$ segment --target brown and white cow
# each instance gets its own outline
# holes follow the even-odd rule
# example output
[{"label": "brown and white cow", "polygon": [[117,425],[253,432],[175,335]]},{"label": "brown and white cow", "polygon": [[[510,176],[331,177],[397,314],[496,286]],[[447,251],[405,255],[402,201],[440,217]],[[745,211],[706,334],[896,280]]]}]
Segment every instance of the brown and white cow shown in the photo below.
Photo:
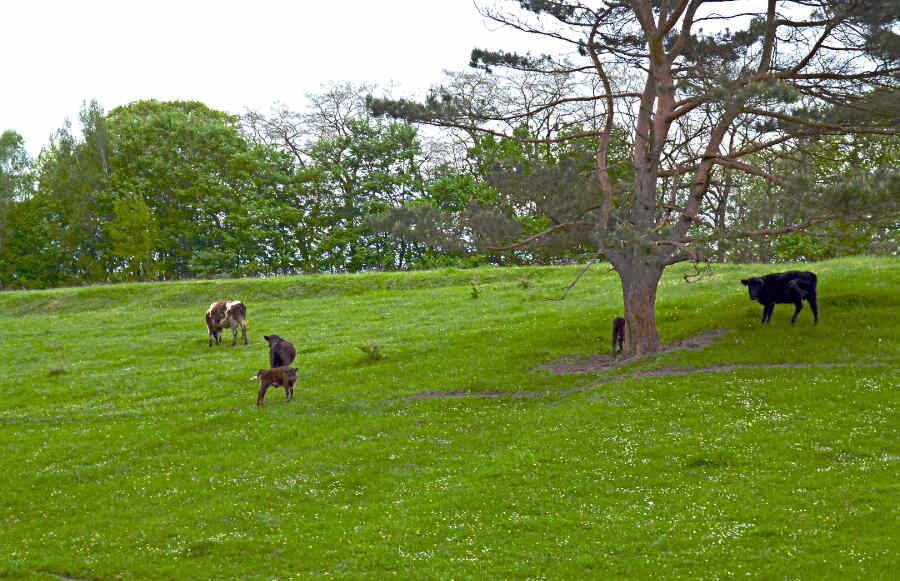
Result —
[{"label": "brown and white cow", "polygon": [[231,328],[233,335],[232,347],[236,345],[237,339],[237,330],[239,326],[242,330],[243,344],[248,345],[246,330],[246,307],[242,301],[219,301],[211,304],[206,313],[206,321],[209,333],[209,344],[211,348],[214,338],[217,345],[221,343],[222,329]]}]

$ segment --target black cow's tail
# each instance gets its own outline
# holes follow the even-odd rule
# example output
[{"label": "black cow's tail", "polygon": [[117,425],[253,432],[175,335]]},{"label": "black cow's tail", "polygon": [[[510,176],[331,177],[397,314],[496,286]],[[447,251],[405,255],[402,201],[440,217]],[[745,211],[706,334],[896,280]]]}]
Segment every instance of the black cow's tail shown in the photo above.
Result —
[{"label": "black cow's tail", "polygon": [[811,278],[810,292],[808,294],[806,298],[807,302],[809,303],[814,316],[814,321],[816,325],[818,322],[818,313],[817,290],[817,277],[814,273],[810,272]]},{"label": "black cow's tail", "polygon": [[809,282],[809,290],[804,294],[806,294],[805,298],[813,297],[814,299],[817,295],[817,274],[810,272],[807,273],[810,275]]}]

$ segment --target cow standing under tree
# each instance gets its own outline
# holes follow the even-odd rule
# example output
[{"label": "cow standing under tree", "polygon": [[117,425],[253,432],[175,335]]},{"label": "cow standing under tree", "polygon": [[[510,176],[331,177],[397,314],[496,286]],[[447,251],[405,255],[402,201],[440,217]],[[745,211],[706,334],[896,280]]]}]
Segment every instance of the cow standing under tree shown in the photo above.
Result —
[{"label": "cow standing under tree", "polygon": [[212,346],[214,339],[217,345],[221,343],[222,329],[231,328],[233,335],[232,347],[236,345],[237,339],[237,328],[241,327],[244,346],[248,344],[246,329],[246,307],[242,301],[219,301],[211,304],[206,313],[206,321],[209,333],[209,341],[208,346]]},{"label": "cow standing under tree", "polygon": [[615,358],[617,353],[616,346],[618,342],[618,351],[621,352],[624,350],[623,344],[625,335],[626,321],[623,317],[616,317],[613,322],[612,341],[612,353]]},{"label": "cow standing under tree", "polygon": [[764,306],[762,322],[767,324],[770,320],[776,303],[794,303],[795,311],[791,321],[793,326],[802,307],[802,301],[807,300],[813,312],[816,325],[818,321],[817,288],[817,277],[814,273],[806,271],[789,271],[790,272],[768,274],[762,277],[755,277],[741,280],[741,283],[748,287],[751,300],[756,300]]}]

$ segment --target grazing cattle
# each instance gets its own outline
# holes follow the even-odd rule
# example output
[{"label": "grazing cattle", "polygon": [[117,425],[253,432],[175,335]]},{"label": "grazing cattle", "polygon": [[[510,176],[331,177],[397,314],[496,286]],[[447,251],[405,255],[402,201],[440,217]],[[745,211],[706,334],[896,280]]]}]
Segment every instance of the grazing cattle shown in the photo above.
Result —
[{"label": "grazing cattle", "polygon": [[616,317],[613,322],[612,341],[612,352],[614,356],[617,353],[616,348],[617,342],[620,353],[623,349],[623,347],[625,332],[626,320],[621,317]]},{"label": "grazing cattle", "polygon": [[242,301],[219,301],[211,304],[205,315],[209,333],[209,344],[211,348],[214,339],[217,345],[221,343],[222,329],[231,328],[233,335],[232,347],[236,345],[238,326],[242,331],[243,343],[247,346],[246,321],[246,307]]},{"label": "grazing cattle", "polygon": [[291,364],[296,356],[295,346],[290,342],[276,335],[265,335],[264,338],[269,344],[269,355],[270,367],[274,368]]},{"label": "grazing cattle", "polygon": [[297,380],[297,369],[289,366],[282,366],[271,369],[260,369],[257,376],[260,380],[260,386],[258,394],[257,405],[259,406],[263,405],[264,397],[267,390],[271,385],[282,386],[285,388],[286,401],[291,401],[293,398],[294,386]]},{"label": "grazing cattle", "polygon": [[762,323],[770,322],[775,303],[794,303],[795,311],[791,321],[793,326],[801,309],[803,299],[807,300],[813,312],[815,325],[818,321],[818,310],[816,289],[817,285],[817,278],[814,273],[806,271],[788,271],[790,272],[768,274],[762,277],[757,277],[741,280],[741,283],[748,287],[751,300],[756,300],[764,306]]}]

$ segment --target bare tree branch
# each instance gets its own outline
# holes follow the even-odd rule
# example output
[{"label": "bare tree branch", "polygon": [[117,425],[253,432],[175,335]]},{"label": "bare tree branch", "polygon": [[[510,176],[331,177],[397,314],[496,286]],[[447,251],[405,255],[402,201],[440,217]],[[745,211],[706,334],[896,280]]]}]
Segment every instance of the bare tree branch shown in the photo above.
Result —
[{"label": "bare tree branch", "polygon": [[[577,284],[580,279],[594,263],[599,262],[600,259],[592,259],[582,269],[573,281],[573,282],[566,286],[563,296],[559,298],[553,298],[545,297],[544,301],[564,301],[572,288]],[[613,272],[614,268],[608,268],[605,273]]]},{"label": "bare tree branch", "polygon": [[507,251],[523,247],[535,241],[543,238],[558,230],[563,229],[569,226],[578,225],[587,225],[591,223],[580,219],[579,221],[559,223],[543,231],[527,237],[521,240],[509,245],[501,247],[492,247],[487,249],[491,251]]}]

